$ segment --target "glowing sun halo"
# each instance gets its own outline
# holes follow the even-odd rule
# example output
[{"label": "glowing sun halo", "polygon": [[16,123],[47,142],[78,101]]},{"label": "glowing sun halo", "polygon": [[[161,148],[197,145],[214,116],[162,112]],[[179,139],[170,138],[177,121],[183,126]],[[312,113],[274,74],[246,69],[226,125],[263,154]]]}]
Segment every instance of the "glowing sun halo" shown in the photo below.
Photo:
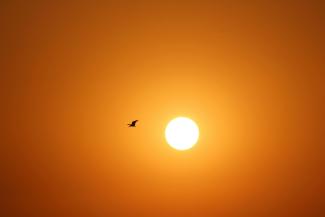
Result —
[{"label": "glowing sun halo", "polygon": [[179,117],[170,121],[167,126],[165,132],[165,136],[167,141],[170,146],[178,150],[186,150],[191,148],[197,143],[199,136],[199,129],[195,122],[192,120],[188,118],[183,117]]}]

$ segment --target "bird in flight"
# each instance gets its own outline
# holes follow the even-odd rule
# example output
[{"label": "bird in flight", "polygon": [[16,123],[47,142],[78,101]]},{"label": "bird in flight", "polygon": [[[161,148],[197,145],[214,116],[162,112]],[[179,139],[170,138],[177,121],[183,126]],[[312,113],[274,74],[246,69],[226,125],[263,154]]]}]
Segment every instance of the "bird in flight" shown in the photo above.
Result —
[{"label": "bird in flight", "polygon": [[136,127],[136,122],[137,124],[138,120],[134,120],[134,122],[133,120],[131,124],[128,124],[129,127]]}]

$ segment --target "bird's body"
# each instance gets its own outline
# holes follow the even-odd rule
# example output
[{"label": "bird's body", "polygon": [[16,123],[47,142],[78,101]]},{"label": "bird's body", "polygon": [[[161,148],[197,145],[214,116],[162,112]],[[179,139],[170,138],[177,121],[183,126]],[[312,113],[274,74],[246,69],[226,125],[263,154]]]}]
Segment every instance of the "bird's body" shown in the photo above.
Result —
[{"label": "bird's body", "polygon": [[137,124],[138,120],[135,120],[131,122],[132,123],[127,125],[130,127],[136,127],[136,122]]}]

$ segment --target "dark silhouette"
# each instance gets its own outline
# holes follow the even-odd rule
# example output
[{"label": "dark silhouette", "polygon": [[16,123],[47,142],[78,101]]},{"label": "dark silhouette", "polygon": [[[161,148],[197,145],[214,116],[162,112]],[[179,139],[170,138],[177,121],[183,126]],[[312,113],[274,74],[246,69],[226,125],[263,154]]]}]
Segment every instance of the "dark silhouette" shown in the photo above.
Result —
[{"label": "dark silhouette", "polygon": [[128,124],[129,127],[136,127],[136,122],[137,124],[138,120],[134,120],[134,122],[133,120],[131,124]]}]

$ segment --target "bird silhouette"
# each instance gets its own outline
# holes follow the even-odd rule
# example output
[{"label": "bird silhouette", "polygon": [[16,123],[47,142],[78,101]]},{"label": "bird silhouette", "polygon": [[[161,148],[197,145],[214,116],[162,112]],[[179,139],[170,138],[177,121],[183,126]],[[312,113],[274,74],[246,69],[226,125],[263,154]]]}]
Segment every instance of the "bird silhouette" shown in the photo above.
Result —
[{"label": "bird silhouette", "polygon": [[138,120],[134,120],[134,122],[133,120],[131,124],[128,124],[129,127],[136,127],[136,122],[137,124]]}]

